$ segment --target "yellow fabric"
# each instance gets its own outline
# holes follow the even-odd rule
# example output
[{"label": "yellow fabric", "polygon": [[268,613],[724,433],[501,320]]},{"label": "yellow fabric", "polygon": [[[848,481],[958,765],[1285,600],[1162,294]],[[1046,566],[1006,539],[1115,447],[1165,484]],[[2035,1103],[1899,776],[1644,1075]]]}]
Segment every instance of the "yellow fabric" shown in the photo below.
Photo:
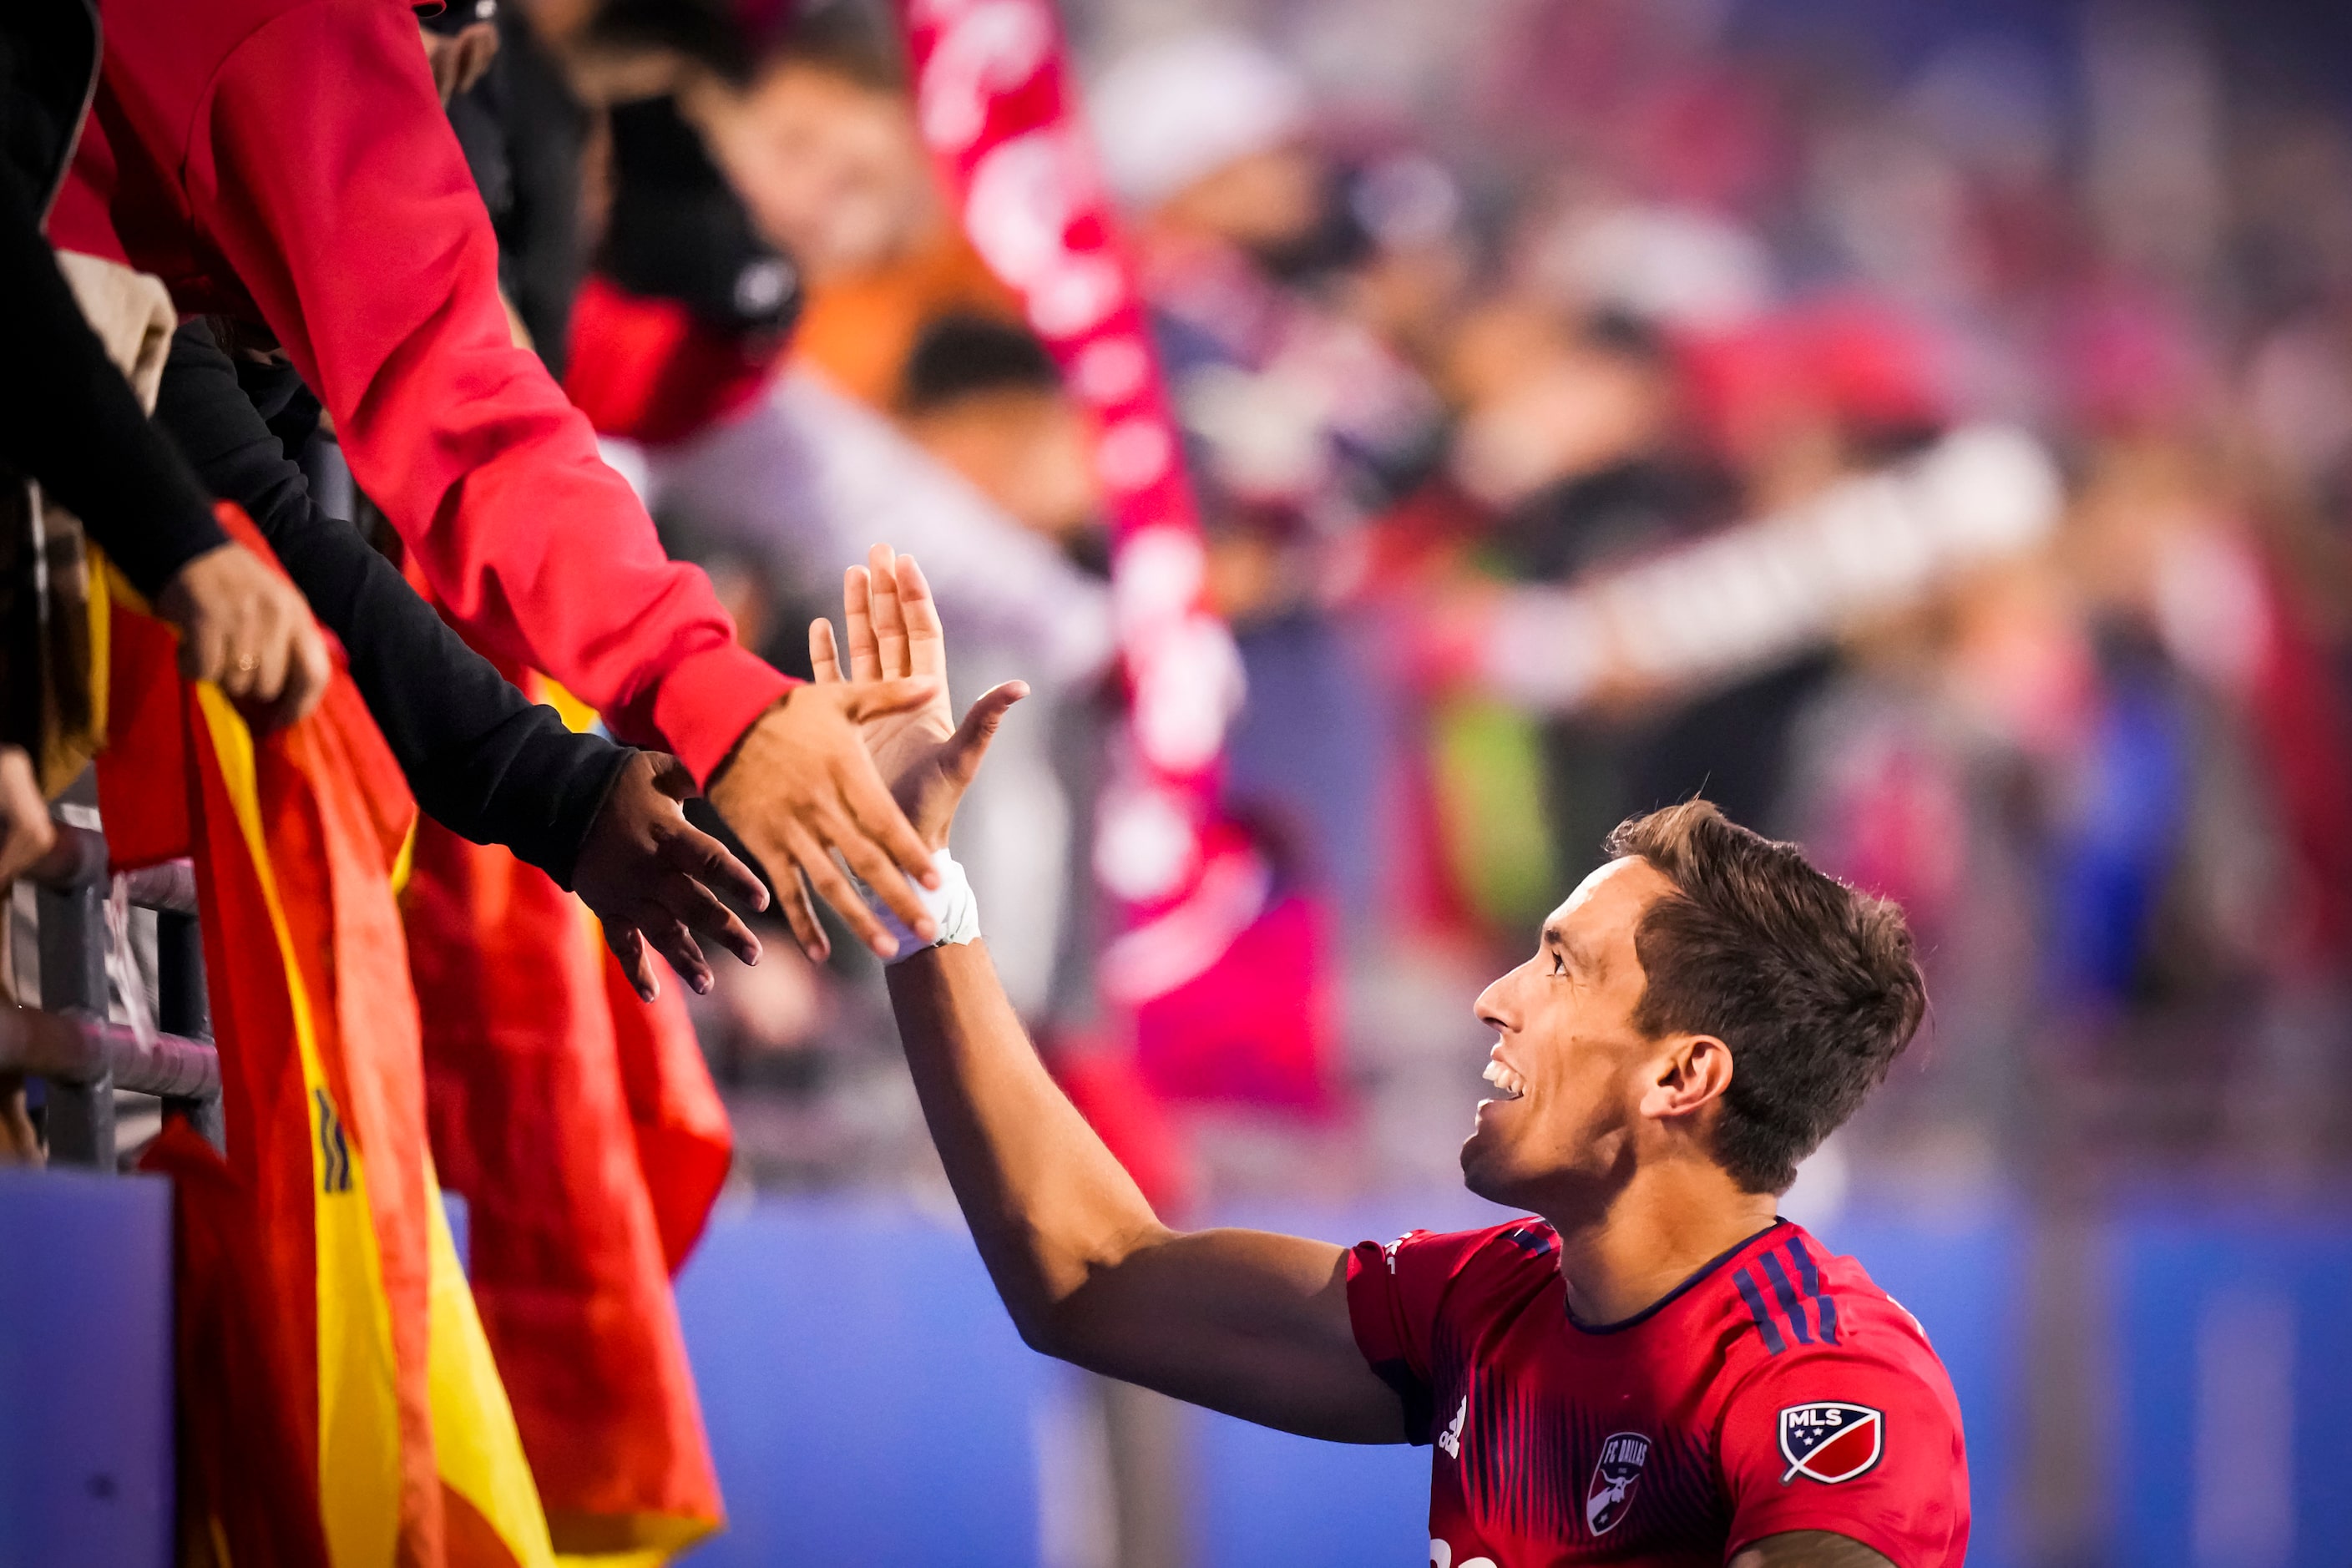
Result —
[{"label": "yellow fabric", "polygon": [[[331,1559],[337,1568],[377,1568],[391,1562],[399,1533],[400,1445],[392,1336],[361,1151],[343,1130],[320,1062],[307,990],[294,982],[289,995],[312,1120],[311,1152],[316,1226],[321,1508]],[[428,1382],[436,1470],[445,1485],[462,1495],[499,1535],[519,1568],[553,1568],[554,1561],[541,1502],[428,1167],[429,1264]],[[272,926],[289,977],[299,973],[261,825],[252,739],[241,718],[215,687],[196,688],[222,773],[270,913]],[[327,1150],[332,1147],[341,1165],[331,1191]]]},{"label": "yellow fabric", "polygon": [[449,1231],[438,1183],[427,1171],[430,1227],[429,1383],[437,1471],[446,1486],[466,1498],[505,1543],[519,1568],[553,1568],[554,1558],[541,1500],[523,1452],[519,1432]]},{"label": "yellow fabric", "polygon": [[119,574],[94,542],[85,542],[89,557],[87,586],[89,670],[87,684],[93,731],[101,745],[108,728],[110,668],[111,591]]},{"label": "yellow fabric", "polygon": [[572,732],[585,733],[596,727],[600,718],[593,708],[572,693],[554,679],[541,673],[534,672],[538,699],[553,708]]},{"label": "yellow fabric", "polygon": [[[310,1110],[317,1272],[317,1322],[320,1502],[330,1558],[335,1568],[378,1568],[392,1562],[400,1532],[400,1442],[392,1333],[359,1145],[342,1131],[320,1056],[311,1010],[279,898],[260,816],[252,738],[242,719],[216,687],[204,682],[196,689],[229,796],[253,862],[289,983],[289,1003]],[[341,1155],[331,1192],[326,1151],[331,1146]]]}]

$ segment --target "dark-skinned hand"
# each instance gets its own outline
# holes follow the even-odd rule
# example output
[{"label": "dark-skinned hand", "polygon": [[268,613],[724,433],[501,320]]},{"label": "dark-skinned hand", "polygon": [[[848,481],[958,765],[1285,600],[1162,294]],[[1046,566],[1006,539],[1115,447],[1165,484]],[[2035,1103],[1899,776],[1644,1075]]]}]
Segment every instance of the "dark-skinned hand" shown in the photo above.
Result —
[{"label": "dark-skinned hand", "polygon": [[708,992],[713,979],[697,936],[715,941],[747,964],[757,963],[761,950],[757,938],[718,896],[720,891],[755,910],[765,909],[769,895],[758,878],[722,845],[688,822],[680,804],[696,794],[690,773],[675,756],[644,751],[631,756],[584,841],[573,868],[573,889],[601,921],[605,941],[640,995],[650,1003],[660,989],[652,954],[657,951],[696,992]]}]

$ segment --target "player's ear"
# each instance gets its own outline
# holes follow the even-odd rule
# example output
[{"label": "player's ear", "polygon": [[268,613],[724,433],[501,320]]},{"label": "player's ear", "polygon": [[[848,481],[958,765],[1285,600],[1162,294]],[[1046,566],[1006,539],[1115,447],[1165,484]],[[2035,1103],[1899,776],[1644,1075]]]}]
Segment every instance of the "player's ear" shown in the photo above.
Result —
[{"label": "player's ear", "polygon": [[1661,1043],[1665,1049],[1654,1061],[1652,1079],[1646,1086],[1639,1107],[1643,1114],[1661,1121],[1692,1115],[1727,1092],[1733,1075],[1731,1054],[1726,1043],[1714,1036],[1687,1034],[1670,1037]]}]

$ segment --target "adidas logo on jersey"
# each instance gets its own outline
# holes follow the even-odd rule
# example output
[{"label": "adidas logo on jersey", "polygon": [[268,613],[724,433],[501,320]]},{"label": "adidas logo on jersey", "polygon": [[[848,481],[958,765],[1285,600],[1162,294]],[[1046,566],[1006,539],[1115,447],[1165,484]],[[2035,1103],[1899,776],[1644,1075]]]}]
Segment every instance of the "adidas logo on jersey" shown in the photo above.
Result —
[{"label": "adidas logo on jersey", "polygon": [[1459,1459],[1462,1436],[1466,1422],[1467,1409],[1467,1397],[1465,1394],[1450,1424],[1437,1437],[1437,1444],[1450,1458]]}]

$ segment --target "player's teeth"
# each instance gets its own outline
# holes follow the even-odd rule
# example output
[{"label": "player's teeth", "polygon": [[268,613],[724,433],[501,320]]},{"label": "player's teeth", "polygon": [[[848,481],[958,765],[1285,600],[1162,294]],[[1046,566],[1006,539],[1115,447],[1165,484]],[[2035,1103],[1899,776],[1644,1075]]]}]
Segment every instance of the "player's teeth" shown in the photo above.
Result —
[{"label": "player's teeth", "polygon": [[1512,1070],[1498,1060],[1490,1060],[1483,1074],[1485,1080],[1504,1091],[1507,1097],[1513,1100],[1522,1097],[1525,1090],[1524,1081]]}]

